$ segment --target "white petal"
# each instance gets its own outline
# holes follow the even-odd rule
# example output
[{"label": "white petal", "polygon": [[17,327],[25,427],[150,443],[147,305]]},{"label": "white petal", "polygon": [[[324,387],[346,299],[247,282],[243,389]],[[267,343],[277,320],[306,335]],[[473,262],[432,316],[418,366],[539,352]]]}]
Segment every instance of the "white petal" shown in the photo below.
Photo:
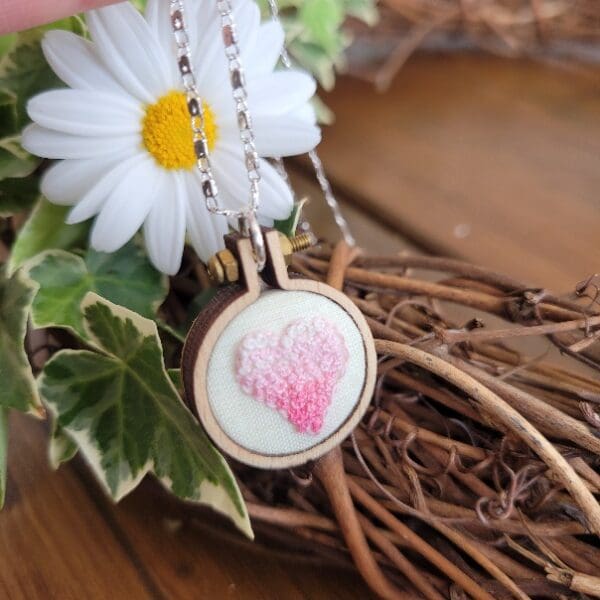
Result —
[{"label": "white petal", "polygon": [[145,12],[145,18],[154,36],[156,41],[164,53],[169,70],[169,80],[173,88],[178,88],[180,84],[179,78],[179,74],[176,62],[176,48],[171,26],[169,3],[162,0],[148,0]]},{"label": "white petal", "polygon": [[211,159],[211,164],[219,192],[221,204],[223,208],[239,210],[245,207],[248,203],[250,196],[249,185],[242,152],[237,143],[226,144],[219,140],[219,144],[213,151]]},{"label": "white petal", "polygon": [[167,176],[167,172],[158,167],[151,157],[144,157],[140,164],[118,183],[107,199],[93,226],[90,241],[92,247],[99,251],[108,252],[114,252],[130,240],[141,226],[153,205],[161,188],[160,179]]},{"label": "white petal", "polygon": [[43,195],[55,204],[66,205],[73,205],[84,197],[96,184],[102,177],[112,169],[119,159],[105,157],[101,159],[78,159],[60,161],[50,167],[44,174],[40,183],[40,189]]},{"label": "white petal", "polygon": [[238,44],[242,54],[255,47],[259,32],[260,26],[260,11],[257,4],[254,0],[244,0],[235,3],[233,12],[238,36]]},{"label": "white petal", "polygon": [[228,231],[228,226],[226,218],[220,215],[213,215],[207,210],[201,189],[201,182],[196,172],[185,173],[185,181],[187,189],[187,225],[190,241],[200,259],[206,262],[215,253],[224,247],[223,237]]},{"label": "white petal", "polygon": [[268,21],[260,26],[257,37],[253,46],[246,49],[242,49],[242,56],[246,72],[249,76],[270,74],[273,70],[278,62],[284,41],[284,32],[279,22],[273,21]]},{"label": "white petal", "polygon": [[285,115],[270,117],[260,115],[253,119],[256,147],[258,154],[265,157],[279,157],[300,154],[310,151],[319,143],[321,135],[320,129],[316,125],[312,124],[301,118]]},{"label": "white petal", "polygon": [[[184,17],[190,40],[192,51],[196,50],[199,40],[205,37],[208,30],[214,33],[219,17],[214,3],[210,0],[194,0],[186,4],[186,13]],[[212,35],[212,39],[216,41],[217,37]]]},{"label": "white petal", "polygon": [[202,97],[208,100],[212,104],[213,97],[226,97],[226,91],[231,97],[231,90],[229,87],[227,62],[221,48],[215,43],[207,43],[204,47],[202,43],[199,46],[199,51],[195,54],[200,58],[194,62],[198,89]]},{"label": "white petal", "polygon": [[53,30],[46,33],[42,42],[43,52],[48,62],[59,78],[71,88],[86,90],[100,90],[121,93],[126,93],[123,88],[106,68],[94,52],[92,43],[70,32],[59,30]]},{"label": "white petal", "polygon": [[140,131],[143,112],[140,105],[128,96],[105,93],[96,91],[65,89],[49,91],[38,95],[30,100],[27,106],[27,111],[32,120],[45,128],[81,136],[100,136],[132,134]]},{"label": "white petal", "polygon": [[301,108],[314,94],[316,90],[315,80],[310,76],[300,71],[277,71],[268,75],[248,80],[248,103],[251,115],[256,116],[261,114],[272,115],[278,115]]},{"label": "white petal", "polygon": [[272,228],[274,224],[274,220],[271,218],[265,217],[259,214],[257,214],[257,220],[261,226]]},{"label": "white petal", "polygon": [[[222,40],[220,19],[214,4],[210,2],[201,1],[192,4],[191,17],[196,27],[192,27],[192,57],[200,94],[212,105],[226,105],[225,113],[230,120],[235,118],[234,108],[229,81],[229,70]],[[242,55],[242,62],[245,69],[247,64],[243,57],[246,51],[255,47],[260,27],[260,11],[254,0],[241,0],[234,4],[234,16],[239,45]]]},{"label": "white petal", "polygon": [[296,118],[303,120],[308,123],[313,124],[317,124],[317,120],[315,110],[312,104],[307,103],[296,109],[287,113],[288,116]]},{"label": "white petal", "polygon": [[[199,92],[213,107],[225,104],[226,109],[224,113],[230,120],[236,119],[229,81],[229,71],[222,41],[220,18],[213,3],[200,0],[190,4],[188,23],[194,23],[195,27],[190,27],[192,55]],[[243,66],[248,76],[253,70],[247,67],[252,63],[244,58],[245,54],[250,52],[256,47],[260,29],[260,12],[254,0],[240,0],[234,3],[234,14],[239,46],[241,50]]]},{"label": "white petal", "polygon": [[143,154],[137,154],[125,160],[120,160],[111,168],[106,171],[87,191],[79,200],[67,217],[66,222],[70,224],[81,222],[90,218],[99,212],[107,198],[121,181],[130,177],[134,176],[137,167],[143,163],[148,157]]},{"label": "white petal", "polygon": [[[222,38],[220,19],[215,4],[201,0],[190,4],[187,22],[189,26],[193,61],[199,91],[202,96],[212,103],[213,98],[230,97],[231,93],[228,80],[229,74]],[[260,18],[260,11],[254,0],[240,0],[234,3],[234,17],[238,39],[238,43],[243,57],[245,51],[255,47],[259,32]]]},{"label": "white petal", "polygon": [[108,154],[122,153],[128,150],[133,153],[141,148],[140,134],[134,134],[106,137],[97,137],[79,136],[50,130],[32,123],[23,130],[21,141],[22,146],[31,153],[44,158],[65,159],[90,158]]},{"label": "white petal", "polygon": [[210,15],[204,17],[206,23],[196,44],[192,46],[192,58],[199,92],[203,97],[211,99],[211,95],[231,93],[228,81],[229,73],[223,45],[221,41],[221,33],[220,26],[217,20],[217,16],[212,16],[212,10]]},{"label": "white petal", "polygon": [[158,192],[158,197],[144,223],[144,237],[149,257],[158,270],[169,275],[174,275],[180,268],[185,240],[186,220],[186,196],[187,192],[183,180],[183,174],[173,170],[169,175],[162,177],[161,188]]},{"label": "white petal", "polygon": [[[223,206],[227,208],[240,209],[248,205],[250,196],[249,185],[241,148],[234,144],[226,146],[222,145],[214,151],[212,165]],[[277,219],[285,219],[289,215],[293,202],[292,195],[288,185],[275,170],[264,160],[260,160],[260,172],[261,178],[259,186],[260,194],[260,214],[268,218]]]},{"label": "white petal", "polygon": [[154,38],[148,25],[139,12],[128,1],[88,12],[86,18],[96,51],[105,65],[125,89],[141,101],[151,103],[168,91],[170,86],[169,75],[169,68],[162,50]]},{"label": "white petal", "polygon": [[271,165],[265,160],[260,160],[260,172],[261,176],[260,187],[260,204],[258,215],[262,218],[281,220],[288,217],[293,207],[293,196],[289,186]]}]

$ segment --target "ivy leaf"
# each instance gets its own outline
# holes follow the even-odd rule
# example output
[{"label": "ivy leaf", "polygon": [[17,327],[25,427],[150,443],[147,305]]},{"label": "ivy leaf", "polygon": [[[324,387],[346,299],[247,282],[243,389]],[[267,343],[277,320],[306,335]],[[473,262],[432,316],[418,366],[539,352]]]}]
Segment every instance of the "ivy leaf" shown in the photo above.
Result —
[{"label": "ivy leaf", "polygon": [[49,460],[51,467],[55,470],[59,468],[62,463],[70,461],[77,453],[78,449],[77,445],[68,435],[60,425],[53,418],[53,427],[49,445]]},{"label": "ivy leaf", "polygon": [[302,213],[303,208],[309,198],[305,197],[299,201],[295,202],[289,217],[284,220],[278,220],[274,221],[274,228],[288,237],[292,237],[295,236]]},{"label": "ivy leaf", "polygon": [[[39,183],[38,178],[32,175],[30,176],[3,178],[0,174],[0,216],[7,216],[30,209],[39,198]],[[0,157],[0,165],[3,161]]]},{"label": "ivy leaf", "polygon": [[18,178],[30,175],[42,160],[33,156],[26,152],[20,145],[20,136],[8,136],[0,139],[0,179],[12,177]]},{"label": "ivy leaf", "polygon": [[85,27],[80,17],[70,17],[50,24],[16,34],[0,37],[0,179],[7,177],[24,177],[33,171],[41,160],[29,154],[20,145],[20,133],[23,127],[29,120],[26,110],[26,104],[30,98],[40,92],[54,88],[65,87],[49,66],[43,54],[41,43],[44,33],[50,29],[65,29],[80,34],[84,33]]},{"label": "ivy leaf", "polygon": [[302,67],[312,72],[322,87],[327,91],[333,89],[335,82],[335,76],[334,63],[328,54],[321,48],[314,44],[304,42],[298,38],[293,40],[289,44],[289,48],[295,58]]},{"label": "ivy leaf", "polygon": [[40,286],[32,307],[32,320],[35,327],[57,326],[71,329],[83,339],[88,339],[80,309],[80,305],[86,293],[92,291],[109,300],[131,309],[143,316],[152,318],[166,297],[167,289],[167,279],[153,268],[143,252],[134,242],[130,242],[118,251],[110,254],[88,250],[84,257],[60,250],[51,250],[41,254],[27,265],[28,276]]},{"label": "ivy leaf", "polygon": [[185,333],[172,326],[168,323],[162,319],[155,318],[158,328],[171,336],[176,341],[181,343],[185,343],[186,337]]},{"label": "ivy leaf", "polygon": [[64,87],[64,85],[54,73],[46,61],[41,48],[41,41],[44,32],[43,28],[39,28],[20,33],[11,50],[0,60],[0,89],[13,95],[15,99],[15,105],[17,120],[17,128],[20,129],[28,120],[26,109],[26,103],[32,96],[42,91],[53,88]]},{"label": "ivy leaf", "polygon": [[[30,154],[21,146],[20,123],[17,111],[17,97],[11,92],[0,88],[0,180],[7,178],[19,178],[28,176],[40,165],[41,159]],[[2,199],[0,197],[0,210],[4,211]]]},{"label": "ivy leaf", "polygon": [[298,12],[300,20],[305,28],[305,34],[306,40],[318,44],[330,55],[338,51],[337,39],[339,30],[344,20],[344,8],[340,0],[305,0],[300,7]]},{"label": "ivy leaf", "polygon": [[57,20],[50,23],[39,26],[34,29],[27,30],[20,35],[33,33],[34,32],[41,34],[51,30],[60,29],[70,31],[77,35],[84,36],[87,34],[87,27],[83,15],[77,14],[72,16]]},{"label": "ivy leaf", "polygon": [[183,385],[181,373],[181,368],[172,368],[167,370],[168,375],[172,383],[178,391],[183,390]]},{"label": "ivy leaf", "polygon": [[335,121],[335,116],[333,112],[321,98],[316,95],[311,99],[311,103],[315,111],[318,123],[322,125],[332,125]]},{"label": "ivy leaf", "polygon": [[6,54],[11,50],[15,43],[17,39],[17,33],[8,33],[0,36],[0,58]]},{"label": "ivy leaf", "polygon": [[7,474],[7,462],[8,440],[8,424],[9,410],[3,407],[0,407],[0,509],[3,507],[5,499]]},{"label": "ivy leaf", "polygon": [[17,409],[26,412],[39,415],[43,414],[43,408],[40,402],[31,368],[24,347],[24,342],[27,329],[28,316],[36,288],[34,284],[25,277],[22,272],[18,271],[10,279],[6,277],[5,269],[1,268],[0,274],[0,407]]},{"label": "ivy leaf", "polygon": [[13,272],[28,260],[46,250],[53,249],[69,249],[83,246],[88,234],[89,223],[82,223],[69,225],[64,222],[69,207],[55,205],[42,197],[26,223],[21,230],[13,246],[8,265],[9,273]]},{"label": "ivy leaf", "polygon": [[4,90],[0,90],[0,136],[5,137],[14,134],[17,128],[16,99],[12,93]]},{"label": "ivy leaf", "polygon": [[24,347],[24,343],[31,304],[35,293],[35,285],[19,271],[10,278],[6,277],[6,267],[0,267],[0,379],[1,383],[0,388],[0,509],[3,505],[5,497],[7,469],[8,422],[9,408],[13,408],[39,416],[44,414],[33,374]]},{"label": "ivy leaf", "polygon": [[57,418],[58,423],[75,442],[106,490],[115,500],[119,500],[136,487],[146,473],[152,472],[163,484],[180,498],[206,504],[229,516],[247,536],[252,536],[249,520],[241,495],[229,467],[181,401],[164,367],[160,339],[154,322],[91,293],[82,302],[87,336],[101,352],[64,350],[52,357],[45,367],[39,381],[41,395]]}]

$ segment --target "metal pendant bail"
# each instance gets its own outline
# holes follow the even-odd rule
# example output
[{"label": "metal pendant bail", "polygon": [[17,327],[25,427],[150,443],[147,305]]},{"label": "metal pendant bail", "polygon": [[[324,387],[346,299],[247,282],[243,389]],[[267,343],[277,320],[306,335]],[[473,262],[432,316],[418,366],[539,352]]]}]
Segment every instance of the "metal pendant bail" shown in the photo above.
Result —
[{"label": "metal pendant bail", "polygon": [[262,231],[254,212],[251,211],[244,214],[239,217],[239,229],[241,234],[245,237],[250,238],[257,266],[257,270],[261,273],[266,263],[266,247]]}]

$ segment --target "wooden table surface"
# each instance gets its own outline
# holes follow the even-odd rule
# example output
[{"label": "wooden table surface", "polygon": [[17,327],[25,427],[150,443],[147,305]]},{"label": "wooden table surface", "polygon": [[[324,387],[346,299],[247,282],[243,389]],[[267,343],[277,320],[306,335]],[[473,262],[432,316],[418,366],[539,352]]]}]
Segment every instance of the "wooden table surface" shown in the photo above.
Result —
[{"label": "wooden table surface", "polygon": [[[411,60],[385,95],[378,95],[366,83],[344,78],[326,100],[337,115],[337,123],[326,131],[321,154],[361,245],[371,251],[390,253],[407,247],[464,257],[563,293],[573,289],[575,283],[600,269],[600,71],[597,78],[543,66],[472,55],[458,56],[421,56]],[[207,527],[208,517],[181,520],[181,511],[144,485],[116,507],[106,499],[79,460],[52,473],[47,464],[44,426],[28,418],[12,415],[7,503],[0,517],[0,598],[19,599],[244,598],[287,599],[304,598],[369,598],[369,593],[354,574],[289,560],[247,545],[226,526],[222,531]],[[303,162],[291,168],[299,191],[314,194],[309,213],[319,232],[333,236],[333,224],[320,202]]]}]

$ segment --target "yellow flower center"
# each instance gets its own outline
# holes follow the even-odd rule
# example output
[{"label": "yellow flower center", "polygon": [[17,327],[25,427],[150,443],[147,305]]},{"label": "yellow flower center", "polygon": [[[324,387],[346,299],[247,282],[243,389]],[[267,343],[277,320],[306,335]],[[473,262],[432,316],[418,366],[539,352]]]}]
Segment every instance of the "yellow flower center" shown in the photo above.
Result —
[{"label": "yellow flower center", "polygon": [[[144,146],[160,165],[168,169],[192,169],[196,163],[196,159],[189,113],[185,94],[178,91],[172,91],[161,97],[156,103],[147,106],[142,122],[142,136]],[[209,151],[213,150],[218,133],[213,111],[207,103],[202,103],[204,122],[204,128],[207,139]]]}]

